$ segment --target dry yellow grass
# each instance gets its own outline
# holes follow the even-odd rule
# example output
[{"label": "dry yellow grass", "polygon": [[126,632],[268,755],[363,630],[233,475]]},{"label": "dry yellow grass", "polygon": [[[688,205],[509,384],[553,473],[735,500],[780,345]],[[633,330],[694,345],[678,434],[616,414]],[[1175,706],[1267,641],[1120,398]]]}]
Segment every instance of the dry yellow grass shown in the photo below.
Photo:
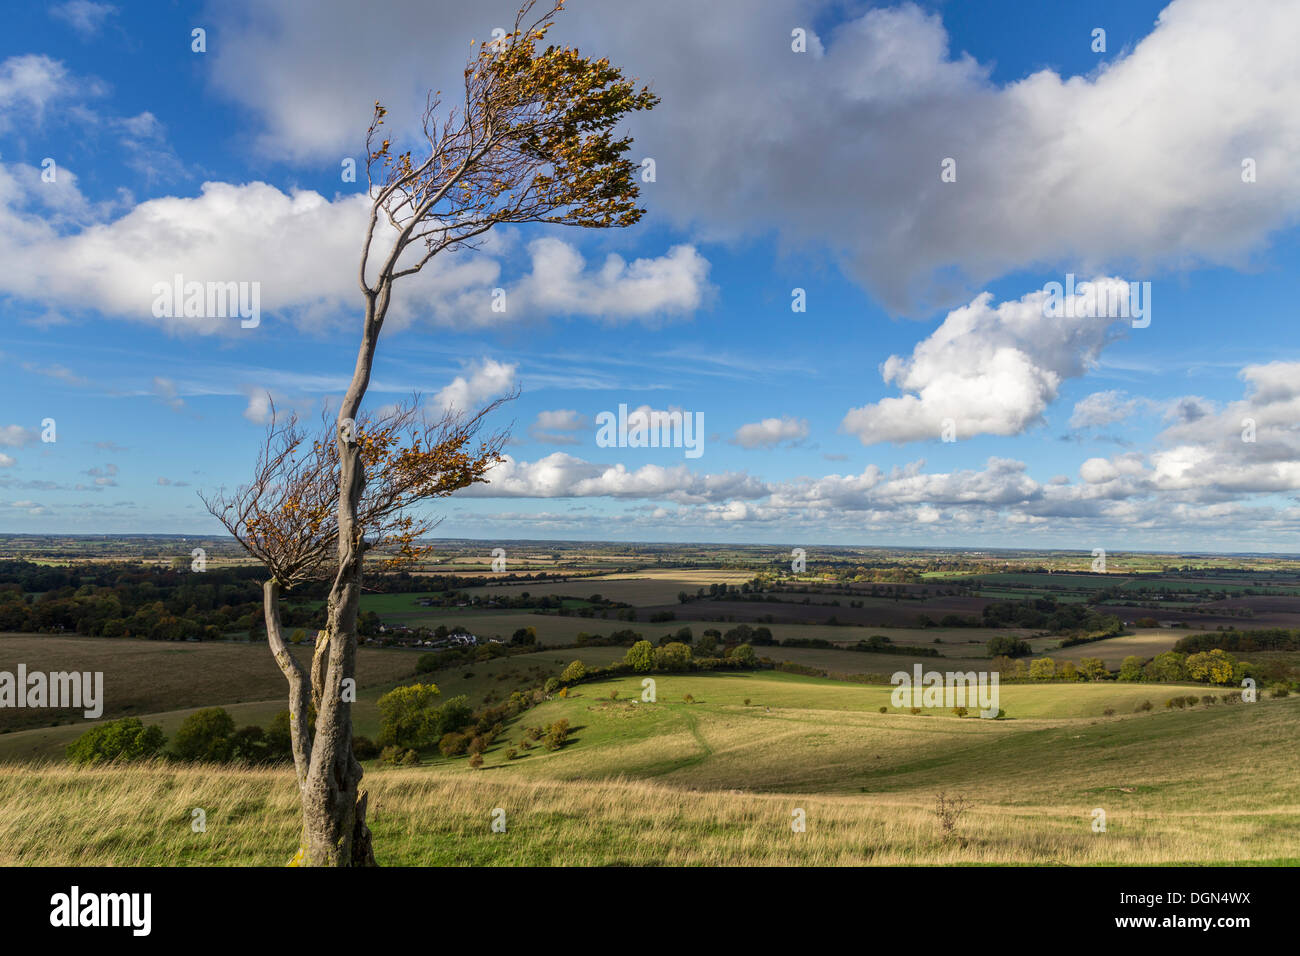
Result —
[{"label": "dry yellow grass", "polygon": [[736,586],[753,579],[753,571],[730,569],[647,569],[634,572],[585,577],[569,582],[536,582],[466,590],[487,597],[516,597],[525,592],[535,596],[546,595],[584,597],[598,593],[606,598],[639,606],[646,606],[676,603],[678,592],[684,590],[693,594],[698,588],[720,583]]},{"label": "dry yellow grass", "polygon": [[[933,796],[842,796],[695,791],[621,779],[569,783],[514,779],[498,774],[454,775],[415,769],[378,771],[367,777],[378,858],[386,865],[511,864],[556,865],[838,865],[1035,863],[1072,865],[1240,862],[1300,858],[1299,805],[1252,811],[1112,810],[1104,833],[1093,833],[1089,805],[1066,807],[976,805],[960,818],[957,840],[944,840],[933,809]],[[90,770],[52,766],[0,773],[0,865],[282,865],[290,858],[297,842],[297,803],[290,773],[283,771],[154,765]],[[505,810],[506,833],[492,833],[493,810]],[[206,811],[206,832],[192,832],[193,809]],[[795,833],[790,826],[796,808],[806,814],[806,832]]]},{"label": "dry yellow grass", "polygon": [[1146,660],[1171,649],[1178,640],[1189,635],[1187,631],[1170,629],[1143,629],[1134,634],[1121,636],[1065,648],[1051,648],[1049,643],[1034,653],[1036,657],[1047,656],[1060,663],[1068,660],[1076,662],[1083,658],[1093,657],[1102,659],[1108,669],[1118,669],[1126,656],[1135,655]]}]

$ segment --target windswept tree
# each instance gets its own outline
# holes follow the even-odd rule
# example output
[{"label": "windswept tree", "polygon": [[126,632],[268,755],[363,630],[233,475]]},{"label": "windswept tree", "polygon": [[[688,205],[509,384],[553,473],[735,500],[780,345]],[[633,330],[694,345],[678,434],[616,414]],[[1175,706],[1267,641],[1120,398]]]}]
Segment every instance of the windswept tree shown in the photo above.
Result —
[{"label": "windswept tree", "polygon": [[463,71],[463,91],[446,110],[437,94],[429,96],[421,118],[422,135],[400,153],[381,133],[387,110],[377,101],[367,135],[367,179],[371,204],[363,240],[358,278],[363,304],[361,339],[352,379],[341,402],[334,435],[339,467],[335,571],[328,596],[315,733],[303,783],[304,845],[299,861],[309,865],[343,866],[372,863],[360,767],[352,755],[350,703],[343,698],[344,682],[354,678],[367,477],[382,480],[382,467],[368,467],[356,424],[369,382],[377,345],[398,281],[415,274],[438,255],[468,247],[498,224],[540,223],[602,228],[630,226],[641,218],[634,162],[627,155],[632,141],[618,129],[630,114],[655,107],[658,98],[607,60],[583,56],[577,49],[545,43],[562,1],[536,17],[532,0],[522,6],[508,35],[482,46]]},{"label": "windswept tree", "polygon": [[[281,624],[279,604],[281,594],[312,581],[337,581],[339,484],[342,470],[333,422],[327,419],[312,442],[294,414],[279,419],[273,414],[251,481],[229,494],[221,492],[203,499],[209,510],[248,553],[259,560],[270,572],[262,590],[268,645],[289,686],[290,741],[304,813],[303,840],[297,857],[307,860],[314,800],[308,785],[317,750],[309,717],[311,710],[323,713],[331,640],[318,639],[309,671],[289,652]],[[354,522],[358,571],[364,554],[375,552],[383,569],[418,563],[432,548],[419,542],[436,523],[415,513],[418,505],[485,480],[486,471],[499,461],[506,432],[479,437],[485,417],[515,396],[509,395],[470,415],[453,408],[431,416],[416,398],[373,415],[362,415],[353,423],[352,442],[360,455],[360,465],[371,477],[362,490]],[[357,849],[363,860],[373,861],[367,829],[362,831]],[[353,756],[348,767],[359,784],[362,769]],[[364,793],[357,798],[364,810]]]}]

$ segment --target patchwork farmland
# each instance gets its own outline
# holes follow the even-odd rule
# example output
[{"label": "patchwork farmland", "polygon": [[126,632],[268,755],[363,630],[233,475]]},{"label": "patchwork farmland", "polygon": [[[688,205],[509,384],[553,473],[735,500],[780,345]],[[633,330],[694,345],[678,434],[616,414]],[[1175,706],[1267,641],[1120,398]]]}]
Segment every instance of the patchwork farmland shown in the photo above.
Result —
[{"label": "patchwork farmland", "polygon": [[[1177,863],[1300,860],[1300,777],[1292,760],[1300,713],[1287,688],[1300,689],[1300,651],[1284,641],[1249,637],[1300,621],[1300,565],[1262,559],[1193,567],[1182,558],[1112,557],[1113,574],[1039,568],[1083,562],[1071,555],[906,553],[830,549],[797,572],[767,549],[732,546],[724,557],[668,547],[622,550],[556,542],[534,549],[511,570],[492,573],[480,547],[452,544],[414,574],[375,578],[361,602],[365,639],[358,655],[353,722],[359,739],[380,742],[385,754],[360,752],[381,826],[416,833],[428,813],[413,795],[439,802],[438,834],[391,842],[389,862],[621,862],[631,850],[603,820],[580,809],[595,793],[659,831],[672,825],[697,836],[663,848],[668,860],[760,864],[784,853],[778,833],[756,833],[719,820],[760,822],[790,798],[837,822],[839,838],[819,837],[800,853],[825,862]],[[51,798],[0,826],[0,859],[11,862],[68,860],[73,841],[31,837],[64,794],[96,794],[117,832],[129,831],[128,807],[170,778],[182,803],[204,790],[206,777],[177,775],[164,750],[149,762],[90,769],[68,758],[87,731],[133,717],[175,741],[216,707],[269,742],[285,708],[285,681],[266,648],[256,587],[235,564],[214,572],[232,603],[191,617],[86,616],[99,587],[152,578],[180,604],[196,601],[184,573],[149,555],[69,561],[29,550],[5,567],[35,620],[72,622],[0,635],[0,670],[100,670],[106,687],[103,715],[92,722],[73,710],[0,709],[0,790],[22,779]],[[196,856],[178,846],[89,840],[89,858],[100,863],[278,862],[291,851],[292,808],[277,798],[284,770],[237,760],[220,770],[228,791],[256,801],[270,842],[253,840],[253,823],[231,816],[226,838]],[[470,755],[439,739],[395,738],[388,701],[405,688],[434,685],[433,706],[504,715]],[[926,671],[1001,675],[997,720],[895,697],[892,674]],[[461,815],[479,799],[513,802],[523,834],[505,857],[468,835]],[[310,592],[287,597],[282,608],[296,659],[309,668],[324,603]],[[938,790],[959,791],[972,805],[965,852],[938,838],[926,816]],[[622,671],[637,641],[659,651],[684,647],[688,669],[650,670],[656,696],[646,702],[642,677]],[[1247,747],[1261,784],[1244,791],[1204,756],[1229,742]],[[1190,640],[1232,649],[1228,683],[1200,680],[1182,647]],[[1087,813],[1094,803],[1110,807],[1114,841],[1089,841]],[[1252,673],[1260,691],[1254,703],[1240,702],[1237,674]],[[541,747],[543,728],[566,726],[561,746]],[[1193,810],[1211,799],[1222,809],[1208,822]]]}]

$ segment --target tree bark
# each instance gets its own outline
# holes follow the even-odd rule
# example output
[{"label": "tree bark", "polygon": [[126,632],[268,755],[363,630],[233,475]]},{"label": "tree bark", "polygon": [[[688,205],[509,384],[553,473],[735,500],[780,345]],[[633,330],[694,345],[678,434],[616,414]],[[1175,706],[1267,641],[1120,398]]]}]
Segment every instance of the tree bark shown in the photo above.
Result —
[{"label": "tree bark", "polygon": [[285,676],[289,684],[291,741],[298,785],[302,787],[306,779],[311,758],[311,734],[308,709],[309,691],[307,675],[300,663],[291,655],[283,639],[278,603],[280,591],[279,583],[273,578],[264,583],[264,614],[269,645],[274,658]]},{"label": "tree bark", "polygon": [[[338,568],[327,602],[327,655],[318,645],[316,664],[324,663],[325,667],[313,666],[311,694],[317,698],[316,728],[308,773],[301,791],[305,841],[298,862],[314,866],[375,865],[370,832],[366,824],[367,794],[359,788],[364,771],[352,752],[351,702],[344,699],[345,681],[351,680],[354,689],[360,587],[364,545],[357,517],[365,479],[354,423],[367,387],[384,310],[368,296],[363,337],[352,380],[340,408],[336,436],[340,466],[338,517]],[[387,293],[380,300],[386,305]]]}]

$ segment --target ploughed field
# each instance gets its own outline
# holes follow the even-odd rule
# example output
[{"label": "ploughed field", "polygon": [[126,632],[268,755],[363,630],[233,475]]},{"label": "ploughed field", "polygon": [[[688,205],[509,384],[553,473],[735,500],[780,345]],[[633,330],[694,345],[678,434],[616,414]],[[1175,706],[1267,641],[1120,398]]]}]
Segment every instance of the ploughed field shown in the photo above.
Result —
[{"label": "ploughed field", "polygon": [[[199,643],[13,634],[0,634],[0,671],[14,672],[21,662],[31,672],[102,672],[104,676],[104,717],[113,718],[218,705],[246,705],[269,700],[287,700],[287,686],[265,643],[203,642]],[[86,722],[80,709],[4,708],[0,710],[0,759],[4,759],[9,732],[59,724],[64,735],[81,733]],[[392,685],[415,674],[416,656],[413,652],[362,647],[358,649],[358,686]],[[310,667],[312,648],[303,646],[290,649],[299,661]],[[287,702],[276,709],[287,710]]]},{"label": "ploughed field", "polygon": [[[706,593],[711,584],[737,588],[754,577],[752,572],[731,568],[657,569],[573,577],[568,580],[486,585],[465,590],[482,601],[544,597],[565,598],[570,615],[538,614],[534,608],[420,607],[417,601],[426,594],[366,594],[362,607],[380,614],[388,623],[407,626],[461,625],[478,634],[508,638],[515,628],[534,626],[542,643],[570,643],[577,632],[603,633],[628,627],[654,634],[668,626],[648,622],[671,614],[674,621],[706,627],[742,623],[801,627],[810,632],[798,635],[844,641],[857,640],[856,628],[877,634],[881,628],[924,630],[950,616],[979,621],[987,604],[1049,597],[1066,604],[1079,604],[1107,592],[1095,609],[1132,623],[1148,619],[1191,630],[1300,627],[1300,579],[1291,573],[1269,572],[1215,576],[1210,574],[1023,572],[935,575],[913,584],[832,583],[813,575],[785,581],[780,589],[763,594],[762,598],[719,599]],[[594,595],[633,606],[637,621],[623,622],[615,609],[591,608],[586,600]],[[585,618],[577,614],[585,607],[593,612]]]}]

